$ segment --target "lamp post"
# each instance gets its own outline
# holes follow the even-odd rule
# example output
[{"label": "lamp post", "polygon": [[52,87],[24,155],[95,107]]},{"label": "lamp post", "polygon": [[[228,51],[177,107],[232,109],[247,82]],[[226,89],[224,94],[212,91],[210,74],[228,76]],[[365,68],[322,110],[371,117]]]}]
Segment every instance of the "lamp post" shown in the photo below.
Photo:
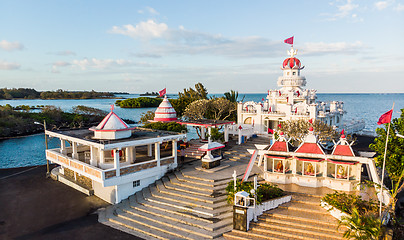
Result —
[{"label": "lamp post", "polygon": [[[34,122],[34,124],[41,125],[44,127],[45,143],[45,147],[47,151],[48,147],[48,141],[46,133],[46,122],[44,119],[43,124],[39,122]],[[45,157],[46,158],[47,166],[46,178],[49,178],[50,177],[49,164],[49,160]]]}]

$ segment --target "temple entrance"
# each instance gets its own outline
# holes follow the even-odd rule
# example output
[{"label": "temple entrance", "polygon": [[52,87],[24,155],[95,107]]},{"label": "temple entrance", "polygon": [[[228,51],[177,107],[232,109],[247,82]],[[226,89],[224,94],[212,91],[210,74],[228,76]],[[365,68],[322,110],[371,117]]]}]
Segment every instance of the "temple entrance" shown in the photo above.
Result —
[{"label": "temple entrance", "polygon": [[264,119],[264,131],[267,132],[268,132],[268,129],[272,129],[273,130],[277,129],[277,127],[279,123],[278,121],[268,120],[270,119]]}]

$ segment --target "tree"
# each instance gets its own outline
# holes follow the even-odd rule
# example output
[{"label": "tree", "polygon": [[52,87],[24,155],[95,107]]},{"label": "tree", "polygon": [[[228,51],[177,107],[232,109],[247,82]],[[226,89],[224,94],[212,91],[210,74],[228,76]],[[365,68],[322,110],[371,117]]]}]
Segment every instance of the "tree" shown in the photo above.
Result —
[{"label": "tree", "polygon": [[195,91],[193,88],[185,89],[184,88],[183,93],[179,92],[179,98],[190,98],[195,100],[202,99],[208,99],[207,94],[208,96],[208,92],[207,90],[203,85],[202,83],[198,83],[196,84],[195,85]]},{"label": "tree", "polygon": [[153,111],[148,111],[146,112],[141,114],[140,118],[140,122],[143,123],[149,122],[147,121],[149,120],[153,120],[155,116],[155,112]]},{"label": "tree", "polygon": [[[238,91],[231,90],[230,92],[226,92],[224,93],[224,97],[228,100],[232,102],[237,102],[238,96]],[[245,97],[244,95],[241,101],[243,101]]]},{"label": "tree", "polygon": [[212,119],[219,120],[225,120],[229,118],[232,114],[234,112],[237,110],[237,106],[235,102],[232,102],[224,98],[218,98],[214,99],[210,100],[209,112],[212,113]]},{"label": "tree", "polygon": [[358,209],[354,208],[353,207],[351,215],[347,217],[343,216],[339,222],[338,228],[346,225],[347,229],[344,233],[343,237],[349,239],[363,240],[374,239],[374,240],[378,239],[381,233],[381,222],[379,217],[375,213],[370,212],[363,214],[359,213]]},{"label": "tree", "polygon": [[205,99],[202,99],[194,101],[187,106],[184,112],[184,116],[190,120],[195,120],[204,119],[208,110],[209,110],[209,105],[210,101]]},{"label": "tree", "polygon": [[291,120],[281,123],[281,129],[286,135],[294,140],[299,142],[303,142],[304,138],[308,133],[310,127],[312,126],[314,130],[314,134],[317,135],[319,141],[329,141],[336,140],[339,135],[333,128],[333,127],[321,121],[317,120],[312,123],[306,120],[300,119],[298,120]]},{"label": "tree", "polygon": [[[403,180],[404,176],[404,139],[397,136],[396,132],[404,136],[404,109],[401,109],[401,113],[400,117],[392,120],[390,128],[387,151],[386,159],[385,168],[390,178],[392,187],[391,191],[392,197],[390,204],[393,210],[393,215],[395,212],[396,204],[397,200],[397,196],[404,188]],[[375,159],[375,163],[377,167],[382,167],[384,157],[386,140],[387,130],[387,124],[385,124],[385,128],[377,128],[376,132],[378,136],[374,141],[374,143],[369,145],[370,148],[378,153],[377,157]]]}]

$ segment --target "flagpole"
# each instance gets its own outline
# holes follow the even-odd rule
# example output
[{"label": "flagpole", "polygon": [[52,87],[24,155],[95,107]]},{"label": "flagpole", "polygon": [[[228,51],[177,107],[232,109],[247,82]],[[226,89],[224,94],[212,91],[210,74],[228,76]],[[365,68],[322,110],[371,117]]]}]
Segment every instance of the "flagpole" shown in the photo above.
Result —
[{"label": "flagpole", "polygon": [[[388,126],[386,137],[386,140],[385,149],[383,163],[382,172],[381,185],[380,183],[381,191],[381,197],[379,211],[380,218],[382,219],[382,203],[384,199],[383,189],[384,183],[384,176],[385,166],[387,150],[388,143],[389,133],[391,122],[392,119],[390,117],[390,120]],[[394,111],[394,107],[395,103],[393,101],[392,112]]]}]

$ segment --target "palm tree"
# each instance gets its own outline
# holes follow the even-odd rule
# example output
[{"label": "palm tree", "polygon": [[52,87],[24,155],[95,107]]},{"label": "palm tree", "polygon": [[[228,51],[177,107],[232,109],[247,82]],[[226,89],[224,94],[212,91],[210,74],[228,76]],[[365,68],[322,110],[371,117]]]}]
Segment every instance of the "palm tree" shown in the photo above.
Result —
[{"label": "palm tree", "polygon": [[358,208],[353,208],[350,216],[346,217],[342,217],[341,221],[339,221],[338,230],[342,226],[346,226],[347,230],[344,233],[343,237],[348,239],[365,240],[371,239],[376,240],[378,239],[381,232],[381,222],[379,217],[373,213],[369,212],[364,214],[359,213]]}]

